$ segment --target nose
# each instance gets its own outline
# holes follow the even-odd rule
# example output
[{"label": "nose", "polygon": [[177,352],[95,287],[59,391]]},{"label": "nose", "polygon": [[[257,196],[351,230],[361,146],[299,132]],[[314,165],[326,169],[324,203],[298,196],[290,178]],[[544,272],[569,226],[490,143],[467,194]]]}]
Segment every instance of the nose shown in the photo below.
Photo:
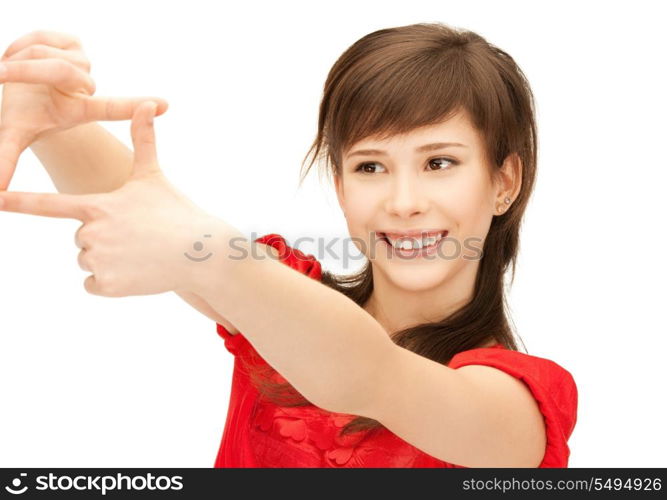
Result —
[{"label": "nose", "polygon": [[391,189],[386,201],[386,209],[388,213],[405,218],[426,211],[428,203],[428,199],[424,192],[419,187],[419,179],[406,175],[402,176],[396,176],[393,181]]}]

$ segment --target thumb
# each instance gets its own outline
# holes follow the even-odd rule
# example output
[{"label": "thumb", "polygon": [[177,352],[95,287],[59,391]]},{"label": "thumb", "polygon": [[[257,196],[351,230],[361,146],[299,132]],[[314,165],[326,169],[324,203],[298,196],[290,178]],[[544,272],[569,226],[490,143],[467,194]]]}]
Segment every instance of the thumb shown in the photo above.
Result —
[{"label": "thumb", "polygon": [[157,107],[156,103],[152,101],[147,101],[136,108],[132,117],[131,129],[131,133],[134,150],[133,175],[159,172],[160,168],[157,160],[157,156],[155,140],[154,119]]}]

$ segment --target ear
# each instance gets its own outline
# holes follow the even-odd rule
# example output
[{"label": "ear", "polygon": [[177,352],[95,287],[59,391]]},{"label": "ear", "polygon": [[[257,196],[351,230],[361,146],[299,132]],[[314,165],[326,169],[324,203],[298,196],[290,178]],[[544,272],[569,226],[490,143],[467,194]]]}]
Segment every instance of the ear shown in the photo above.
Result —
[{"label": "ear", "polygon": [[334,171],[334,175],[333,176],[335,189],[338,201],[342,211],[344,212],[344,195],[343,182],[342,178],[340,174]]},{"label": "ear", "polygon": [[521,189],[522,177],[522,161],[517,153],[512,153],[505,158],[501,168],[496,173],[496,196],[498,201],[501,202],[508,196],[512,201],[516,199]]}]

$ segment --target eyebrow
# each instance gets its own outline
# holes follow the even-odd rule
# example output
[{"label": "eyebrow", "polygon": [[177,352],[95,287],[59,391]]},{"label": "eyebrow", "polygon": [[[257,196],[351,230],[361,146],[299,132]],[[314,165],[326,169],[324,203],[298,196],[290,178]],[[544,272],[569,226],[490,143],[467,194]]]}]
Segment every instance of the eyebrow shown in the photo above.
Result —
[{"label": "eyebrow", "polygon": [[[461,143],[453,142],[439,142],[437,143],[432,143],[423,145],[415,149],[415,152],[418,153],[425,152],[448,147],[462,147],[466,148],[467,146]],[[386,156],[387,152],[382,150],[374,149],[364,149],[360,150],[357,150],[348,154],[347,157],[357,156],[378,155]]]}]

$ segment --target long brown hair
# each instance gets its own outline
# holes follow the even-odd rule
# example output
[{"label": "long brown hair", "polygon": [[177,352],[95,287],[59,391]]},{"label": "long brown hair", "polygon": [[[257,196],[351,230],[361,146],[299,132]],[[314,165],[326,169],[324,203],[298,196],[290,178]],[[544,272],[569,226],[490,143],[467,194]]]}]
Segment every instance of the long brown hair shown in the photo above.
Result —
[{"label": "long brown hair", "polygon": [[[436,124],[464,109],[483,138],[486,158],[493,175],[509,154],[516,153],[521,161],[521,190],[508,210],[493,219],[485,241],[471,301],[440,321],[418,325],[393,333],[391,337],[396,344],[437,362],[447,364],[455,354],[477,347],[492,339],[512,350],[517,350],[504,289],[504,276],[510,265],[514,279],[521,221],[533,188],[536,174],[537,142],[533,95],[525,76],[512,57],[474,32],[450,27],[440,23],[422,23],[378,30],[363,37],[348,48],[333,65],[327,77],[320,106],[317,135],[304,160],[299,186],[315,162],[323,159],[328,176],[341,173],[343,150],[369,136],[385,137],[410,131],[418,127]],[[343,293],[363,308],[373,291],[372,265],[368,260],[359,273],[340,276],[323,270],[321,283]],[[309,405],[308,401],[271,369],[254,367],[251,377],[263,396],[274,403],[289,406]],[[378,421],[364,417],[356,417],[341,430],[345,433],[382,428]]]}]

